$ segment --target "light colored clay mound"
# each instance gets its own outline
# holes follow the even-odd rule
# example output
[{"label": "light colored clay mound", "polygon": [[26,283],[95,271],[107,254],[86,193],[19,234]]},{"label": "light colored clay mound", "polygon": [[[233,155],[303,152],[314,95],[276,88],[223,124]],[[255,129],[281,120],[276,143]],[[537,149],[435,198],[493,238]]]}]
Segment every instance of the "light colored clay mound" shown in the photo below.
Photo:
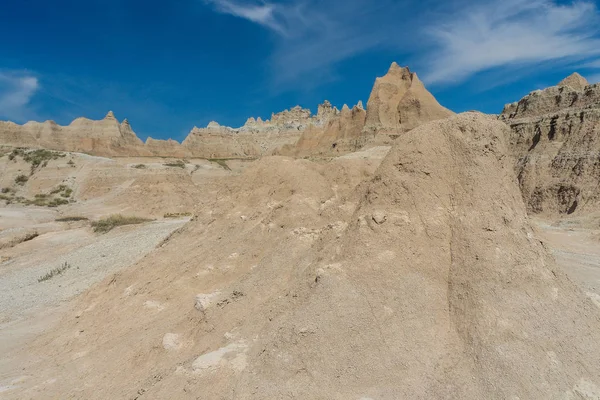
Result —
[{"label": "light colored clay mound", "polygon": [[[228,175],[232,173],[213,163],[203,160],[189,161],[183,168],[164,165],[179,161],[159,158],[113,159],[76,153],[54,152],[57,157],[48,159],[35,168],[23,158],[33,150],[24,150],[24,154],[10,159],[11,149],[0,158],[0,186],[3,192],[0,197],[0,207],[25,207],[32,210],[37,206],[49,208],[67,216],[83,216],[92,219],[116,213],[154,218],[160,218],[169,213],[192,213],[197,205],[204,181],[215,176]],[[17,183],[18,177],[25,177],[26,182]],[[194,174],[203,175],[196,178]]]},{"label": "light colored clay mound", "polygon": [[516,169],[524,199],[530,212],[552,216],[559,216],[567,214],[587,214],[600,211],[600,195],[598,191],[598,172],[600,165],[597,156],[600,150],[600,85],[586,85],[586,81],[577,74],[573,74],[556,86],[530,93],[518,102],[507,105],[499,118],[509,124],[512,130],[509,141],[509,151],[516,160]]},{"label": "light colored clay mound", "polygon": [[507,126],[480,114],[466,114],[421,126],[400,137],[375,174],[356,159],[341,159],[322,166],[303,160],[276,157],[262,159],[239,176],[209,188],[199,200],[199,216],[142,262],[102,283],[85,295],[58,327],[29,346],[34,361],[19,369],[18,388],[7,392],[7,398],[49,397],[66,398],[274,399],[278,398],[337,399],[457,398],[466,399],[594,399],[599,389],[600,311],[557,269],[529,226],[509,158],[505,156]]},{"label": "light colored clay mound", "polygon": [[[44,396],[100,398],[130,398],[143,391],[152,396],[187,399],[191,390],[202,398],[213,398],[229,384],[227,380],[242,364],[243,354],[233,365],[228,362],[254,340],[236,327],[238,322],[248,321],[251,329],[257,330],[269,322],[260,303],[283,297],[285,303],[291,279],[307,265],[302,261],[321,241],[338,240],[356,205],[356,196],[352,195],[354,187],[372,174],[379,160],[339,160],[323,166],[305,161],[279,157],[269,157],[257,162],[240,177],[232,177],[205,185],[198,199],[198,217],[142,262],[99,285],[79,301],[74,310],[80,317],[67,316],[53,332],[41,338],[29,348],[42,358],[40,363],[27,364],[25,373],[19,367],[14,378],[29,375],[16,389],[6,394],[7,398]],[[197,358],[221,347],[228,347],[201,359],[192,366]],[[128,366],[126,376],[115,365]],[[203,306],[194,307],[199,293]],[[284,311],[277,305],[272,317]],[[85,387],[73,384],[83,380],[87,382]],[[85,331],[74,338],[72,332]],[[44,382],[57,379],[52,385]],[[7,376],[0,384],[10,381]]]},{"label": "light colored clay mound", "polygon": [[379,132],[392,133],[402,133],[429,121],[446,118],[454,113],[440,105],[431,93],[429,93],[415,73],[411,72],[408,67],[402,68],[394,62],[385,76],[377,78],[367,104],[367,112],[365,130],[370,133],[375,134]]}]

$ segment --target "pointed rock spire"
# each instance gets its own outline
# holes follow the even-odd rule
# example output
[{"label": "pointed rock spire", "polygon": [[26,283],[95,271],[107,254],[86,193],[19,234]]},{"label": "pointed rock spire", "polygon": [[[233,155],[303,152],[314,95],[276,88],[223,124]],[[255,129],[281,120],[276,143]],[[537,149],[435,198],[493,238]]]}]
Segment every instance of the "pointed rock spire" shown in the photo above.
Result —
[{"label": "pointed rock spire", "polygon": [[588,81],[582,76],[579,73],[575,72],[561,81],[557,86],[561,87],[568,86],[574,89],[580,91],[584,91],[585,87],[589,85]]},{"label": "pointed rock spire", "polygon": [[106,115],[104,119],[111,120],[116,120],[114,113],[112,111],[108,111],[108,113]]}]

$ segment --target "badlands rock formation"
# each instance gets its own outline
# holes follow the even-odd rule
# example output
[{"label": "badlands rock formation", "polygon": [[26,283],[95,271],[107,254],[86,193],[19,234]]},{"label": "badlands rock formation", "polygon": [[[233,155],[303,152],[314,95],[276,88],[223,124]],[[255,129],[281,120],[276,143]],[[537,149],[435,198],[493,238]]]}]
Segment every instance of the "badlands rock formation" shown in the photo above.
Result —
[{"label": "badlands rock formation", "polygon": [[284,147],[278,152],[281,154],[295,156],[303,156],[319,154],[322,155],[330,155],[350,152],[355,151],[362,147],[365,143],[365,137],[362,133],[366,116],[366,112],[363,107],[362,102],[360,102],[351,109],[345,104],[340,112],[327,101],[319,107],[319,111],[317,115],[316,122],[308,125],[299,139],[294,145]]},{"label": "badlands rock formation", "polygon": [[317,114],[311,115],[310,110],[297,107],[272,115],[270,120],[250,118],[241,128],[230,128],[211,121],[206,128],[194,127],[181,144],[173,140],[158,140],[150,138],[144,144],[136,135],[126,119],[120,125],[111,111],[101,122],[80,117],[67,126],[60,126],[52,121],[41,123],[29,122],[22,126],[9,122],[0,122],[0,144],[24,147],[40,147],[64,151],[84,152],[101,156],[142,156],[224,158],[253,158],[274,154],[305,156],[313,154],[332,155],[353,151],[362,147],[378,133],[383,133],[379,138],[381,142],[388,142],[400,134],[428,121],[444,118],[453,113],[442,107],[426,89],[414,73],[393,63],[388,73],[383,78],[377,78],[365,112],[361,102],[352,108],[344,106],[341,111],[334,107],[327,101],[318,106]]},{"label": "badlands rock formation", "polygon": [[323,165],[280,157],[266,157],[256,162],[240,176],[208,185],[209,196],[199,196],[197,217],[154,252],[134,266],[112,276],[81,297],[63,321],[27,348],[33,353],[30,363],[19,369],[20,387],[9,392],[9,398],[55,398],[284,399],[596,399],[600,391],[600,310],[563,275],[531,229],[510,158],[506,156],[509,127],[491,117],[470,113],[423,125],[401,136],[375,173],[344,158]]},{"label": "badlands rock formation", "polygon": [[258,157],[271,154],[278,149],[286,145],[293,145],[308,126],[315,123],[319,123],[321,115],[315,117],[311,116],[311,111],[298,106],[273,115],[270,120],[264,121],[260,118],[249,118],[243,127],[237,128],[232,128],[220,125],[216,122],[210,122],[206,128],[198,128],[194,127],[182,144],[187,149],[195,156],[210,158],[237,157]]},{"label": "badlands rock formation", "polygon": [[578,74],[573,74],[561,82],[556,86],[532,92],[517,103],[507,104],[499,118],[504,121],[512,128],[509,147],[512,154],[518,159],[517,166],[518,177],[525,201],[529,210],[535,213],[570,214],[582,210],[592,211],[600,208],[600,194],[598,190],[600,181],[600,84],[590,85]]},{"label": "badlands rock formation", "polygon": [[119,123],[112,112],[108,112],[104,120],[96,121],[85,118],[77,118],[67,126],[61,126],[52,121],[47,121],[42,123],[34,122],[29,122],[21,126],[11,122],[0,121],[0,144],[24,147],[39,147],[56,150],[82,152],[100,155],[128,155],[132,156],[151,155],[144,148],[141,140],[136,136],[127,120]]},{"label": "badlands rock formation", "polygon": [[371,134],[381,133],[396,134],[405,132],[429,121],[440,119],[453,115],[453,112],[441,106],[433,96],[426,89],[415,73],[411,72],[408,67],[401,68],[394,62],[385,76],[377,78],[367,104],[367,112],[365,130]]}]

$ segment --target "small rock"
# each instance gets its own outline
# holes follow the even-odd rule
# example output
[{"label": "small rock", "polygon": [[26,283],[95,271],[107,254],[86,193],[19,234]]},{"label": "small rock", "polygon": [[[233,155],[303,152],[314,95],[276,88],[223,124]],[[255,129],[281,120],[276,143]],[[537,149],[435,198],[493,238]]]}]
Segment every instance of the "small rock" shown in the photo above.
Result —
[{"label": "small rock", "polygon": [[380,225],[386,222],[387,218],[385,213],[381,211],[375,211],[372,216],[373,221]]},{"label": "small rock", "polygon": [[205,312],[208,307],[213,303],[215,297],[216,297],[221,293],[218,291],[208,294],[200,294],[196,295],[195,302],[195,307],[198,311],[203,312]]},{"label": "small rock", "polygon": [[316,273],[315,282],[319,282],[324,275],[325,275],[325,270],[322,268],[318,268],[316,271]]},{"label": "small rock", "polygon": [[164,349],[169,350],[178,350],[181,348],[180,335],[173,333],[166,333],[163,338],[162,343]]}]

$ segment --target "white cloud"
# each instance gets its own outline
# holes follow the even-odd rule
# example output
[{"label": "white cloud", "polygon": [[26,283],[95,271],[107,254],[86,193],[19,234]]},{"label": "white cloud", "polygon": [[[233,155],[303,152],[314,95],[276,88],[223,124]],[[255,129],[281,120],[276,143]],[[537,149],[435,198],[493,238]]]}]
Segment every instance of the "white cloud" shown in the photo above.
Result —
[{"label": "white cloud", "polygon": [[203,0],[219,12],[234,15],[256,23],[274,32],[277,40],[270,59],[270,65],[274,72],[273,77],[276,85],[284,85],[297,82],[303,79],[303,87],[332,76],[332,67],[341,61],[379,46],[386,42],[395,42],[390,36],[406,27],[400,25],[397,17],[400,10],[406,8],[413,0],[408,0],[401,4],[393,0],[331,0],[327,1],[313,0],[292,0],[276,3],[268,3],[249,0]]},{"label": "white cloud", "polygon": [[21,122],[32,114],[28,107],[32,98],[39,88],[39,83],[37,78],[29,74],[21,72],[4,72],[0,71],[0,117],[5,118]]},{"label": "white cloud", "polygon": [[205,2],[214,6],[217,11],[239,17],[264,26],[273,30],[281,34],[286,34],[285,30],[276,19],[274,15],[276,6],[268,3],[258,4],[241,4],[234,1],[226,0],[205,0]]},{"label": "white cloud", "polygon": [[424,76],[428,83],[453,83],[460,82],[476,73],[500,67],[513,67],[528,64],[542,64],[549,61],[565,63],[600,55],[600,41],[595,37],[598,18],[598,11],[592,2],[578,2],[566,5],[562,5],[546,0],[508,0],[506,1],[488,1],[476,6],[462,8],[434,25],[427,30],[435,46],[424,55],[426,70]]},{"label": "white cloud", "polygon": [[600,83],[600,73],[594,73],[596,74],[589,75],[586,77],[589,83],[591,84]]},{"label": "white cloud", "polygon": [[589,0],[560,5],[556,0],[406,0],[401,2],[392,0],[289,0],[276,3],[258,2],[261,0],[203,0],[217,11],[249,20],[274,32],[277,40],[270,60],[276,84],[314,82],[332,75],[335,67],[339,62],[375,49],[398,54],[397,61],[403,64],[410,63],[422,75],[427,83],[459,83],[480,72],[502,68],[518,77],[524,66],[548,64],[565,66],[569,63],[581,63],[600,56],[600,41],[597,37],[597,27],[600,18],[595,4]]}]

